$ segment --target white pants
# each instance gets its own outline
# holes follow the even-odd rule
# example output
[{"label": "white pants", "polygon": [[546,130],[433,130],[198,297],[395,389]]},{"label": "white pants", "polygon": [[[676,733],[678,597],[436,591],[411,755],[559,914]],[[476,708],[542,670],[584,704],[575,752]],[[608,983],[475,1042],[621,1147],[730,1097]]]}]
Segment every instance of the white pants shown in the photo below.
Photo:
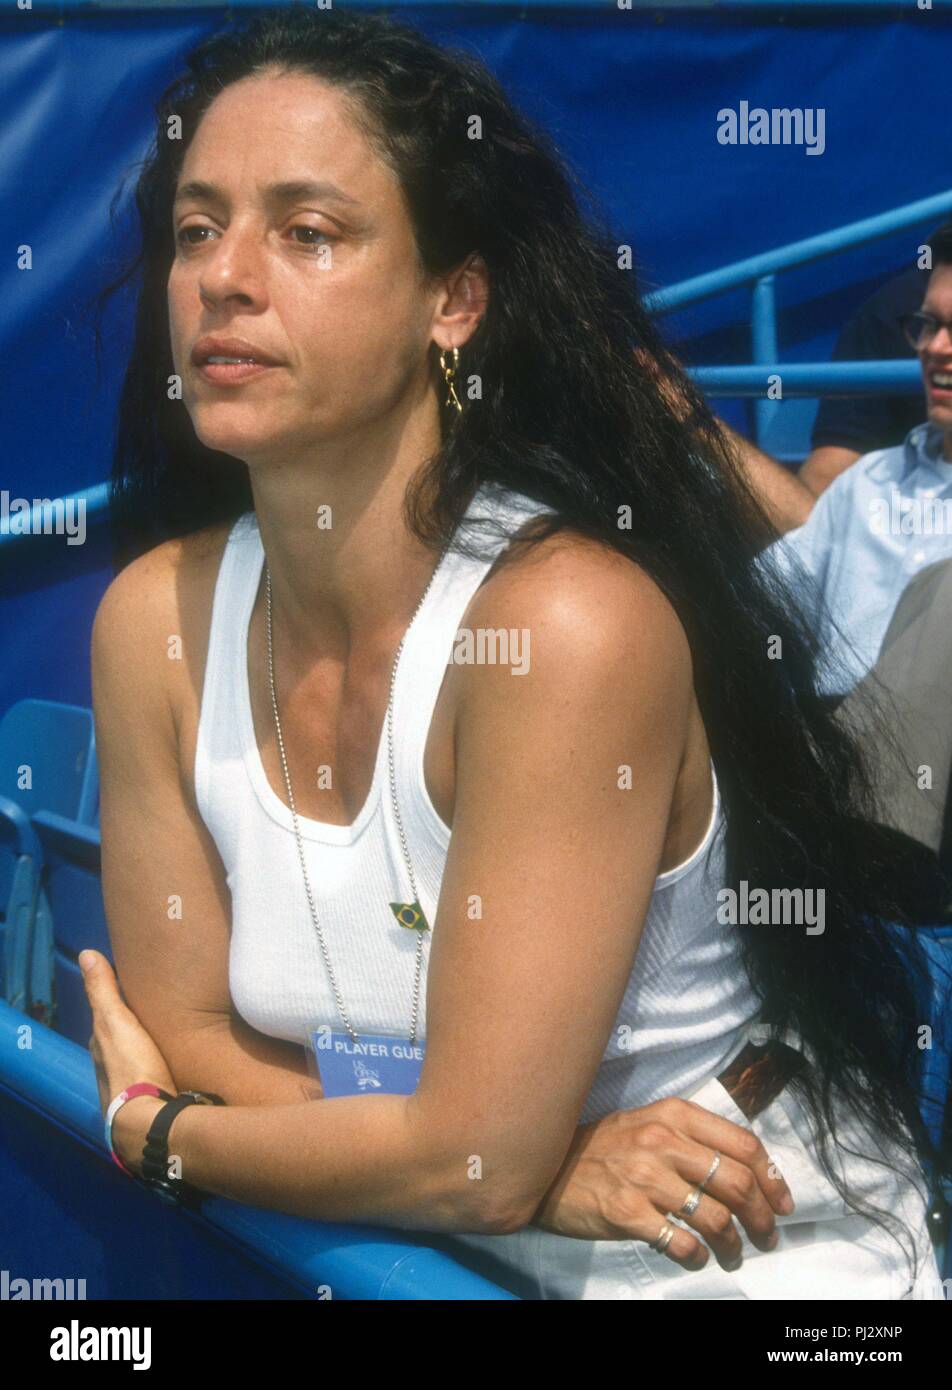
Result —
[{"label": "white pants", "polygon": [[[797,1207],[792,1215],[775,1217],[780,1239],[776,1249],[763,1254],[752,1245],[735,1217],[743,1248],[743,1262],[735,1273],[724,1272],[711,1254],[703,1271],[686,1271],[642,1241],[578,1240],[529,1227],[508,1236],[460,1235],[462,1259],[467,1248],[489,1255],[501,1265],[485,1272],[506,1285],[508,1272],[519,1277],[515,1289],[525,1297],[542,1299],[753,1300],[930,1300],[943,1298],[939,1274],[927,1228],[924,1193],[885,1166],[849,1156],[838,1159],[853,1193],[865,1202],[905,1221],[909,1234],[899,1232],[905,1251],[887,1231],[851,1211],[821,1170],[813,1150],[807,1118],[794,1096],[786,1089],[754,1121],[748,1121],[720,1082],[711,1078],[688,1098],[709,1110],[755,1131],[786,1181]],[[869,1136],[852,1137],[845,1124],[838,1136],[852,1148],[868,1153]],[[918,1270],[913,1278],[909,1244],[914,1243]]]}]

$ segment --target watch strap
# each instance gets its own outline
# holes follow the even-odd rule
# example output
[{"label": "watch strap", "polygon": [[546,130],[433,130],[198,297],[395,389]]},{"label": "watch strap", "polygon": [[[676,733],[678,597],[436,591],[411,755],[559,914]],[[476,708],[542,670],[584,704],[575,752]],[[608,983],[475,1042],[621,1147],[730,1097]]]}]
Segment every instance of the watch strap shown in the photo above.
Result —
[{"label": "watch strap", "polygon": [[202,1103],[191,1093],[185,1092],[167,1101],[154,1117],[146,1139],[141,1167],[141,1175],[147,1181],[165,1184],[169,1182],[168,1171],[168,1141],[169,1131],[172,1123],[181,1110],[190,1105]]}]

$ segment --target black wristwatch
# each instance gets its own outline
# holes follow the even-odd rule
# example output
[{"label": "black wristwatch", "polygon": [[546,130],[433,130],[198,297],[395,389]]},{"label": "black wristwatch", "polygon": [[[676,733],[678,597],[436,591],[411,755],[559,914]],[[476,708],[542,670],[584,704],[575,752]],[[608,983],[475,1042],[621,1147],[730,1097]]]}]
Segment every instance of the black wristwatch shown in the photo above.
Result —
[{"label": "black wristwatch", "polygon": [[181,1179],[171,1179],[168,1174],[168,1137],[172,1123],[181,1110],[192,1104],[224,1105],[225,1101],[218,1095],[187,1089],[166,1102],[155,1116],[146,1138],[141,1167],[141,1176],[146,1185],[164,1200],[179,1204],[194,1204],[202,1191]]}]

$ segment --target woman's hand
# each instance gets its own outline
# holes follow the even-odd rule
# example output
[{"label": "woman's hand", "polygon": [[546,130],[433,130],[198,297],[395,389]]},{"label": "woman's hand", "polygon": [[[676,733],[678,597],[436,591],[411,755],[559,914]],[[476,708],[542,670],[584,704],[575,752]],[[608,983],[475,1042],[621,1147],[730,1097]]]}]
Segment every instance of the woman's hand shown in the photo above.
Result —
[{"label": "woman's hand", "polygon": [[[676,1215],[691,1191],[706,1177],[716,1151],[722,1158],[693,1215],[678,1217],[702,1237],[724,1269],[736,1268],[741,1256],[741,1240],[732,1216],[738,1219],[756,1248],[767,1252],[777,1244],[774,1214],[789,1214],[794,1208],[789,1190],[754,1133],[687,1100],[667,1099],[636,1109],[614,1112],[596,1122],[578,1127],[566,1161],[530,1223],[557,1234],[587,1239],[656,1241],[671,1212]],[[686,1269],[697,1270],[706,1265],[710,1252],[692,1233],[677,1226],[664,1254]]]},{"label": "woman's hand", "polygon": [[[85,950],[79,956],[85,990],[93,1013],[94,1030],[89,1046],[96,1073],[100,1103],[104,1116],[111,1099],[136,1082],[149,1082],[174,1095],[177,1087],[164,1058],[135,1015],[121,999],[117,979],[109,962],[99,951]],[[116,1150],[129,1167],[136,1170],[151,1119],[164,1102],[155,1097],[137,1097],[120,1107],[113,1128],[113,1140]]]}]

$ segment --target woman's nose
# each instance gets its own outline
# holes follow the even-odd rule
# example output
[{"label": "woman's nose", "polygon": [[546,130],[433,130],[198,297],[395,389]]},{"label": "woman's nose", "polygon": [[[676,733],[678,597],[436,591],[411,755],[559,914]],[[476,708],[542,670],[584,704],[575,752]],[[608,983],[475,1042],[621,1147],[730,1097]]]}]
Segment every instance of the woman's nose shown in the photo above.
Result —
[{"label": "woman's nose", "polygon": [[199,287],[203,298],[210,304],[219,304],[228,298],[237,296],[245,303],[253,303],[264,296],[264,278],[260,240],[253,230],[230,227],[208,247],[201,269]]}]

